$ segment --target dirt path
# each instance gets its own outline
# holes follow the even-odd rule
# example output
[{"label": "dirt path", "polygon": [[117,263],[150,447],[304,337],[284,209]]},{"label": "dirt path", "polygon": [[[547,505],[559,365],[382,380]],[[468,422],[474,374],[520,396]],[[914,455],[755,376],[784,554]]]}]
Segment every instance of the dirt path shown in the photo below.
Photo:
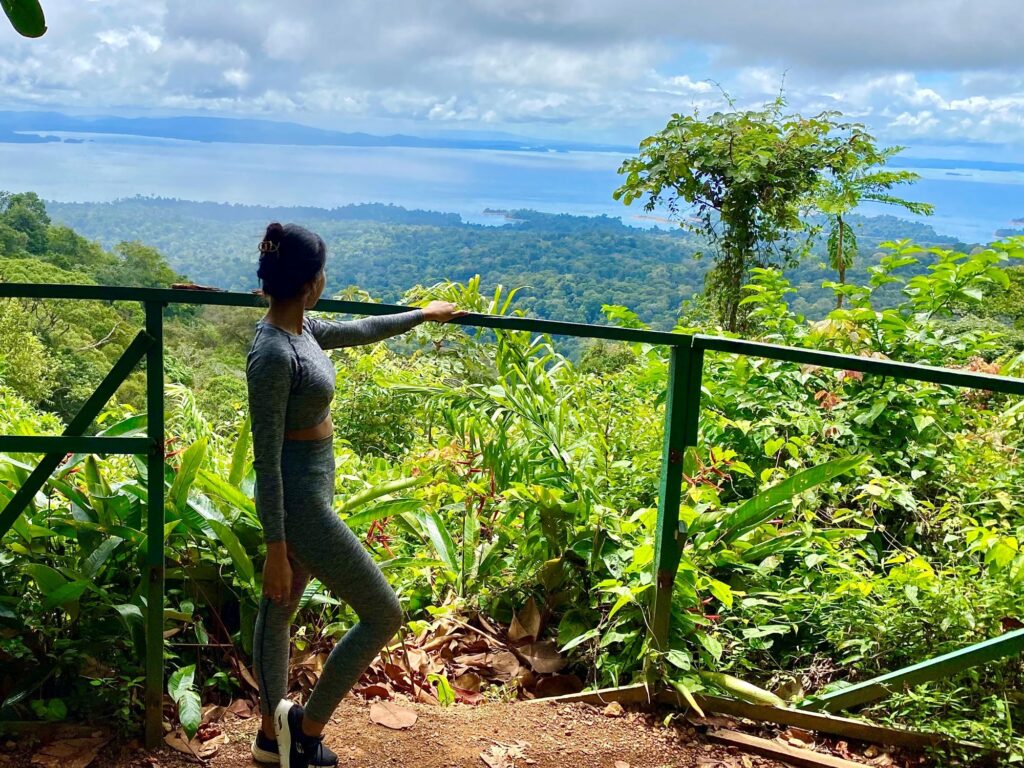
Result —
[{"label": "dirt path", "polygon": [[[474,707],[458,705],[446,708],[402,702],[401,707],[414,710],[419,718],[409,730],[393,730],[370,722],[370,703],[351,698],[345,700],[327,728],[327,741],[341,757],[341,765],[356,768],[488,768],[482,754],[491,759],[490,768],[700,768],[786,768],[782,764],[763,758],[738,754],[707,742],[684,722],[666,728],[653,715],[631,711],[619,717],[606,717],[599,708],[583,704],[512,704],[489,703]],[[193,768],[200,763],[166,747],[150,754],[129,745],[109,746],[91,765],[104,768]],[[210,768],[251,768],[257,765],[250,756],[249,745],[258,723],[257,718],[242,720],[228,717],[222,725],[226,742],[206,765]],[[9,742],[0,746],[0,768],[40,768],[30,762],[31,749]]]},{"label": "dirt path", "polygon": [[[348,697],[328,725],[326,741],[339,755],[341,767],[361,768],[789,768],[785,764],[709,742],[702,733],[677,715],[666,725],[666,711],[656,715],[643,711],[630,711],[609,717],[601,708],[585,704],[521,703],[486,703],[479,706],[456,705],[445,708],[400,700],[396,705],[418,717],[408,730],[394,730],[370,721],[371,704],[361,699]],[[196,768],[257,768],[248,748],[259,723],[257,718],[240,719],[227,714],[214,731],[215,753],[205,762],[167,747],[149,753],[134,743],[109,743],[97,756],[85,758],[72,747],[73,740],[57,738],[46,748],[29,739],[0,741],[0,768]],[[933,764],[920,757],[897,759],[862,746],[844,755],[868,766],[923,766]],[[40,757],[46,750],[62,744],[68,748],[61,759]]]}]

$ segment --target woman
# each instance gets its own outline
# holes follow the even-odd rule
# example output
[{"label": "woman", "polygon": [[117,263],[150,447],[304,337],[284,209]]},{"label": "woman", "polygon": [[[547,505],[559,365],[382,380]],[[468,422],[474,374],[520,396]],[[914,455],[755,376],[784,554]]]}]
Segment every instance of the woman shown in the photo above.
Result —
[{"label": "woman", "polygon": [[[334,465],[330,411],[336,373],[325,349],[373,343],[408,330],[426,320],[444,322],[464,314],[451,303],[435,301],[421,309],[345,322],[307,318],[304,312],[315,305],[325,287],[326,246],[319,236],[299,226],[272,223],[261,243],[258,273],[270,308],[257,326],[246,369],[253,440],[257,507],[267,546],[262,596],[254,637],[254,665],[260,689],[262,726],[252,745],[253,757],[262,762],[278,762],[286,768],[337,765],[337,756],[322,743],[322,730],[340,701],[380,650],[400,627],[402,614],[396,595],[362,545],[333,511]],[[304,709],[286,700],[290,624],[300,597],[311,574],[354,609],[360,619],[332,651]]]}]

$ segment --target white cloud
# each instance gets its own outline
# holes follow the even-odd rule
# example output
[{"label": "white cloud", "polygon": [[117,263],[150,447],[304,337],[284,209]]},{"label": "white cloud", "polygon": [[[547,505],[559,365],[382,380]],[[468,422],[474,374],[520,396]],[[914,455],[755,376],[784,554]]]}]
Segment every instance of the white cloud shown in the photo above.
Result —
[{"label": "white cloud", "polygon": [[228,4],[196,0],[101,0],[46,0],[50,31],[40,40],[26,41],[0,28],[0,101],[10,106],[74,107],[93,110],[202,110],[237,115],[279,115],[344,129],[354,119],[364,126],[485,126],[632,142],[662,125],[670,113],[722,106],[720,86],[745,107],[776,95],[784,79],[788,101],[794,110],[840,109],[889,139],[911,136],[992,141],[1018,140],[1024,112],[1024,19],[1015,0],[818,0],[740,0],[710,4],[696,0],[440,0],[352,0],[330,5],[318,0],[292,0],[286,6],[267,0]]}]

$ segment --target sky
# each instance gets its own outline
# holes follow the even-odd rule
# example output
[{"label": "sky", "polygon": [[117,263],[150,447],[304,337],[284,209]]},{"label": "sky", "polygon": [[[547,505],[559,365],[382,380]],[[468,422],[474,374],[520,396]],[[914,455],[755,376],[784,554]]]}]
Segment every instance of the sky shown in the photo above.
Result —
[{"label": "sky", "polygon": [[1009,159],[1024,157],[1024,17],[1018,0],[451,0],[313,0],[218,2],[207,0],[42,0],[50,31],[41,39],[25,40],[0,23],[0,109],[52,109],[80,114],[206,114],[287,120],[340,130],[429,135],[452,131],[631,144],[662,127],[672,113],[721,109],[726,92],[739,107],[752,106],[775,96],[783,85],[790,108],[807,115],[831,108],[867,125],[884,142],[908,144],[919,156]]}]

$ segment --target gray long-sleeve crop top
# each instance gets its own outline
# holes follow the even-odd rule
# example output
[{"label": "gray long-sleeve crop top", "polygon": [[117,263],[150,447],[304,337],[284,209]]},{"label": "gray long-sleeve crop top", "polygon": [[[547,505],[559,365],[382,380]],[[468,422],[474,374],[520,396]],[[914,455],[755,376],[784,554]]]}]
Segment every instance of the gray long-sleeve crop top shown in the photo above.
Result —
[{"label": "gray long-sleeve crop top", "polygon": [[336,372],[332,362],[323,350],[373,343],[409,330],[424,320],[422,310],[416,309],[408,312],[364,318],[352,321],[332,321],[305,317],[302,334],[294,334],[262,320],[258,322],[254,339],[248,354],[246,371],[256,479],[256,508],[264,529],[265,540],[269,543],[285,540],[285,518],[280,461],[285,432],[313,427],[327,419],[334,394]]}]

